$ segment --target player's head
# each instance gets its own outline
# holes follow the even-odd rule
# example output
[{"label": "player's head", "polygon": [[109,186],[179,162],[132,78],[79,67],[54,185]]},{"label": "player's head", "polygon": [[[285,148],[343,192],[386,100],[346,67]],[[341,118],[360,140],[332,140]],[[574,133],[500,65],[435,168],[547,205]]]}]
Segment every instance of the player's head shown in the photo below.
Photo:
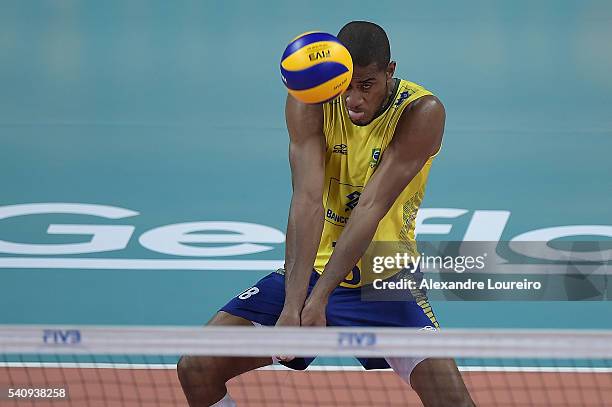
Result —
[{"label": "player's head", "polygon": [[343,97],[352,122],[358,125],[365,125],[373,120],[387,99],[392,83],[396,63],[390,60],[390,45],[385,31],[376,24],[364,21],[354,21],[345,25],[339,32],[337,37],[349,51],[353,60],[354,70],[351,82]]}]

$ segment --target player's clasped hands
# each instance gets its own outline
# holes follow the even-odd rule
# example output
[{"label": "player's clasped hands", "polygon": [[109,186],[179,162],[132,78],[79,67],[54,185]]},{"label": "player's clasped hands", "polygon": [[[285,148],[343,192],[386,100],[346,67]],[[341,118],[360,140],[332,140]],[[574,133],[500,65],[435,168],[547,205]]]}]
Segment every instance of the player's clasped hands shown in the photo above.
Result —
[{"label": "player's clasped hands", "polygon": [[[294,307],[285,306],[279,317],[277,321],[276,326],[300,326],[300,310]],[[282,355],[276,355],[275,358],[283,362],[288,362],[294,359],[294,356]]]},{"label": "player's clasped hands", "polygon": [[[294,307],[284,307],[275,326],[326,326],[326,318],[325,313],[327,304],[319,301],[311,301],[309,297],[305,304],[301,311],[300,311]],[[286,355],[277,355],[276,357],[279,361],[286,362],[293,360],[296,356]]]},{"label": "player's clasped hands", "polygon": [[310,298],[306,302],[306,303],[303,309],[302,308],[300,323],[301,321],[301,326],[326,326],[326,307],[327,303],[322,301],[310,300]]}]

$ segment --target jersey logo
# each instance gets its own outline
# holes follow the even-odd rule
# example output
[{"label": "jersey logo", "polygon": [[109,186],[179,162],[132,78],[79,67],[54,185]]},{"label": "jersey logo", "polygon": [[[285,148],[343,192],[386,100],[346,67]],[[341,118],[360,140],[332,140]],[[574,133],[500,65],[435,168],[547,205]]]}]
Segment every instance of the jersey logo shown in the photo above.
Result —
[{"label": "jersey logo", "polygon": [[379,161],[381,150],[380,148],[375,148],[373,149],[372,150],[372,155],[370,165],[369,163],[370,168],[373,168],[377,166]]},{"label": "jersey logo", "polygon": [[358,191],[354,191],[346,196],[349,200],[349,201],[346,205],[345,212],[347,212],[355,208],[358,203],[361,193]]},{"label": "jersey logo", "polygon": [[394,105],[396,108],[400,106],[403,102],[409,98],[414,92],[409,91],[405,91],[401,93],[399,97],[396,101]]},{"label": "jersey logo", "polygon": [[348,152],[346,144],[336,144],[333,149],[333,153],[339,153],[337,154],[347,155]]},{"label": "jersey logo", "polygon": [[341,182],[337,178],[330,177],[329,184],[324,205],[325,211],[325,221],[334,225],[344,227],[348,221],[351,213],[351,209],[357,205],[360,196],[364,187]]}]

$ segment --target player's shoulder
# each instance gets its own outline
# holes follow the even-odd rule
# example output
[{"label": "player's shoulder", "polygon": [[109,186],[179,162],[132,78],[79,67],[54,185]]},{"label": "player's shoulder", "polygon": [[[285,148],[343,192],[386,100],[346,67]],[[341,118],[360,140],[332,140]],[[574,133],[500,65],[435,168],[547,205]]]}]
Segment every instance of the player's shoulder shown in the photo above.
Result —
[{"label": "player's shoulder", "polygon": [[400,79],[399,88],[396,97],[395,105],[398,106],[405,102],[406,106],[402,113],[402,118],[409,116],[433,115],[445,114],[445,109],[441,100],[432,92],[423,86],[419,84],[404,79]]},{"label": "player's shoulder", "polygon": [[404,79],[398,78],[399,82],[398,87],[398,93],[397,91],[398,96],[402,96],[402,94],[407,95],[411,97],[416,96],[421,96],[426,95],[433,94],[433,92],[426,88],[424,85]]}]

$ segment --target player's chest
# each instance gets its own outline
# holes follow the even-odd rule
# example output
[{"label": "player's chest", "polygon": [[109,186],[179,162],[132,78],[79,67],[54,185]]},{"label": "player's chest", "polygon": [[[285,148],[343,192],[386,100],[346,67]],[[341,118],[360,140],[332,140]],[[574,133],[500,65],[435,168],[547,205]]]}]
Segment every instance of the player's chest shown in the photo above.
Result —
[{"label": "player's chest", "polygon": [[326,172],[330,175],[338,177],[364,180],[369,178],[379,164],[382,154],[387,146],[383,138],[375,134],[353,134],[341,133],[336,136],[328,146],[326,165]]}]

